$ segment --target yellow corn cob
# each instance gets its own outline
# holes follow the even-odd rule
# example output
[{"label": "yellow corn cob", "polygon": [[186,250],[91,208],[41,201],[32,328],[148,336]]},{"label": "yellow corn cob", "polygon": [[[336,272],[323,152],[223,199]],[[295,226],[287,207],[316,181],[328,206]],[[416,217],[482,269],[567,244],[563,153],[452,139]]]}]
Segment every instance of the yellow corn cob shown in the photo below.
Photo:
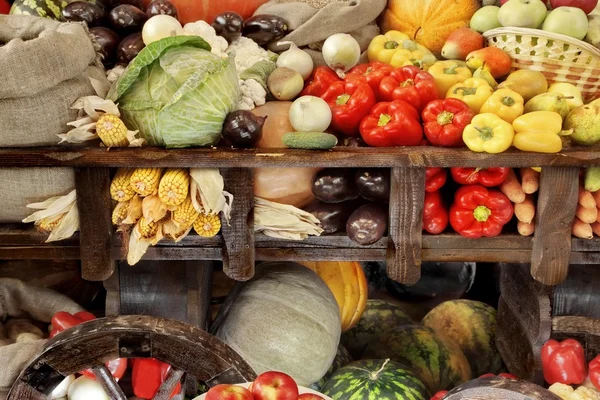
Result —
[{"label": "yellow corn cob", "polygon": [[143,196],[147,196],[151,195],[158,190],[159,183],[162,172],[162,168],[136,168],[133,173],[130,179],[130,184],[133,190],[139,194]]},{"label": "yellow corn cob", "polygon": [[113,211],[112,216],[112,223],[117,226],[121,224],[122,222],[127,216],[130,203],[128,202],[120,202],[118,203],[117,203]]},{"label": "yellow corn cob", "polygon": [[35,222],[37,228],[46,233],[51,233],[56,227],[62,221],[66,214],[66,213],[56,215],[47,217],[39,220]]},{"label": "yellow corn cob", "polygon": [[124,202],[128,201],[133,197],[135,193],[130,183],[130,179],[133,173],[134,173],[134,169],[128,168],[119,168],[111,183],[110,190],[111,196],[113,200],[120,202]]},{"label": "yellow corn cob", "polygon": [[194,207],[192,203],[191,197],[188,196],[181,205],[178,206],[176,210],[173,211],[172,216],[172,220],[176,222],[181,226],[185,228],[190,227],[194,222],[197,218],[199,214]]},{"label": "yellow corn cob", "polygon": [[143,238],[149,238],[155,236],[157,232],[158,228],[158,223],[155,221],[149,221],[144,217],[142,216],[138,222],[138,226],[139,230],[140,233]]},{"label": "yellow corn cob", "polygon": [[98,136],[107,147],[126,147],[130,144],[127,138],[127,128],[123,122],[117,116],[110,114],[104,114],[98,119],[96,126],[96,132]]},{"label": "yellow corn cob", "polygon": [[221,227],[221,222],[219,216],[215,215],[200,214],[196,220],[193,225],[193,227],[197,234],[203,237],[212,237],[216,235],[220,231]]},{"label": "yellow corn cob", "polygon": [[190,182],[190,177],[188,171],[185,169],[168,169],[161,179],[158,194],[160,199],[164,204],[173,206],[182,204],[188,194]]}]

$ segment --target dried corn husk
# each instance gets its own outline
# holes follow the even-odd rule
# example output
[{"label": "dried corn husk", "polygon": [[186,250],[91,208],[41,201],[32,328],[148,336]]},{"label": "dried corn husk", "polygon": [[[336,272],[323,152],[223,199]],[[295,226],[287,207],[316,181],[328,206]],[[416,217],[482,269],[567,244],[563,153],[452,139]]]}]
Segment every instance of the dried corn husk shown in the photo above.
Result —
[{"label": "dried corn husk", "polygon": [[164,237],[163,234],[162,223],[159,222],[160,225],[153,237],[143,238],[139,230],[139,220],[132,230],[129,240],[127,259],[128,265],[134,265],[139,262],[150,246],[154,246]]},{"label": "dried corn husk", "polygon": [[121,225],[131,225],[136,224],[143,214],[143,199],[137,194],[136,193],[132,199],[129,202],[128,212],[126,218],[122,221]]},{"label": "dried corn husk", "polygon": [[[87,96],[78,99],[70,108],[79,110],[77,119],[66,124],[74,128],[64,134],[59,134],[60,144],[64,142],[71,143],[82,143],[86,141],[98,139],[96,132],[96,123],[101,116],[106,113],[113,114],[120,118],[120,113],[116,104],[111,101],[98,96]],[[141,147],[145,141],[141,138],[137,138],[138,131],[131,131],[127,130],[127,139],[129,143],[129,147]]]},{"label": "dried corn husk", "polygon": [[148,196],[143,198],[142,207],[143,216],[150,221],[158,221],[162,219],[166,216],[168,211],[174,211],[178,206],[169,206],[165,204],[160,200],[159,196],[155,194],[155,195]]},{"label": "dried corn husk", "polygon": [[222,212],[226,220],[229,221],[231,212],[231,208],[233,201],[233,195],[224,190],[224,180],[218,169],[192,168],[190,170],[191,181],[190,188],[191,197],[194,207],[199,213],[204,213],[209,215],[213,215]]},{"label": "dried corn husk", "polygon": [[168,238],[176,243],[183,239],[189,234],[193,227],[193,224],[186,227],[181,227],[179,224],[172,220],[169,220],[162,225],[163,233],[164,237]]},{"label": "dried corn husk", "polygon": [[269,201],[261,198],[255,197],[255,204],[254,215],[255,223],[254,228],[255,232],[261,232],[268,236],[276,238],[295,240],[301,240],[306,238],[311,235],[316,236],[320,236],[323,231],[318,225],[320,221],[311,214],[290,205],[285,205]]},{"label": "dried corn husk", "polygon": [[75,232],[79,230],[79,218],[78,209],[76,203],[76,191],[74,190],[64,196],[59,196],[53,197],[43,202],[28,204],[27,207],[38,210],[23,220],[23,223],[35,222],[50,217],[54,217],[65,214],[59,224],[54,228],[45,242],[47,243],[67,239],[71,237]]}]

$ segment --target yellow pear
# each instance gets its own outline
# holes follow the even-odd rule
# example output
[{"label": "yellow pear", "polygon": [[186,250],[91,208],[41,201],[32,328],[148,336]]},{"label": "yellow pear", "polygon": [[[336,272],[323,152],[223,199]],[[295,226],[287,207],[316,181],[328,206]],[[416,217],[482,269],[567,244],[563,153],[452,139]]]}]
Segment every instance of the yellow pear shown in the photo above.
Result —
[{"label": "yellow pear", "polygon": [[498,89],[506,88],[514,91],[520,94],[524,98],[525,102],[538,95],[544,93],[548,90],[548,84],[544,75],[540,71],[524,70],[517,70],[510,74],[505,81],[498,86]]},{"label": "yellow pear", "polygon": [[544,93],[534,97],[525,103],[524,110],[525,113],[529,113],[535,111],[551,111],[560,114],[561,118],[566,118],[569,113],[570,109],[567,103],[565,96],[560,93]]},{"label": "yellow pear", "polygon": [[553,83],[548,89],[548,93],[557,93],[561,94],[566,97],[574,97],[566,100],[570,110],[572,110],[584,104],[582,96],[580,89],[573,85],[568,83]]}]

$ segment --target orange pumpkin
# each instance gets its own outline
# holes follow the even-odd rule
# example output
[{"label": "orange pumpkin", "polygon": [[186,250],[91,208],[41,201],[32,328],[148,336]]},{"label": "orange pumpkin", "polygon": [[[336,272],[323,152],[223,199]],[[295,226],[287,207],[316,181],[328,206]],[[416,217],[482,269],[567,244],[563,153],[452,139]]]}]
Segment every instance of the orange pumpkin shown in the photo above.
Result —
[{"label": "orange pumpkin", "polygon": [[342,321],[342,332],[348,331],[357,324],[365,308],[368,295],[367,281],[359,262],[346,262],[338,261],[336,262],[303,262],[302,264],[306,266],[318,274],[328,286],[332,292],[340,308],[340,313]]},{"label": "orange pumpkin", "polygon": [[269,0],[171,0],[173,4],[177,7],[179,20],[183,24],[203,20],[211,24],[216,16],[221,13],[227,11],[233,11],[239,14],[245,19],[250,18],[260,5],[262,5]]},{"label": "orange pumpkin", "polygon": [[389,0],[387,8],[384,12],[381,25],[384,32],[391,30],[397,30],[403,32],[418,43],[426,47],[438,57],[446,40],[452,32],[459,28],[468,26],[471,18],[480,6],[480,2],[476,0]]}]

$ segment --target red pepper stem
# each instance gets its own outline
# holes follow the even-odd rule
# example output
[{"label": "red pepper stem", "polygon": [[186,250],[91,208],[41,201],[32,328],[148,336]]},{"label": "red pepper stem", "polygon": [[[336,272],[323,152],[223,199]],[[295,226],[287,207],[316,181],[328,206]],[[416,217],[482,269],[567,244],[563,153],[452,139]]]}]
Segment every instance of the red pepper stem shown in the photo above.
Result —
[{"label": "red pepper stem", "polygon": [[336,105],[340,106],[343,105],[347,104],[351,97],[352,96],[348,94],[345,94],[338,96],[336,100]]},{"label": "red pepper stem", "polygon": [[453,121],[454,114],[451,112],[444,110],[437,116],[437,123],[442,126],[447,125],[452,123]]},{"label": "red pepper stem", "polygon": [[377,126],[380,127],[386,126],[391,120],[392,118],[390,115],[386,114],[381,114],[379,118],[379,120]]},{"label": "red pepper stem", "polygon": [[408,79],[406,80],[400,84],[400,87],[414,86],[414,80],[412,79]]},{"label": "red pepper stem", "polygon": [[474,218],[479,222],[485,222],[488,220],[492,213],[490,209],[483,205],[480,205],[474,209],[473,214]]},{"label": "red pepper stem", "polygon": [[385,49],[395,49],[399,47],[399,43],[395,41],[389,41],[385,43],[384,46]]},{"label": "red pepper stem", "polygon": [[467,181],[468,181],[475,175],[483,169],[479,167],[477,168],[467,177]]}]

